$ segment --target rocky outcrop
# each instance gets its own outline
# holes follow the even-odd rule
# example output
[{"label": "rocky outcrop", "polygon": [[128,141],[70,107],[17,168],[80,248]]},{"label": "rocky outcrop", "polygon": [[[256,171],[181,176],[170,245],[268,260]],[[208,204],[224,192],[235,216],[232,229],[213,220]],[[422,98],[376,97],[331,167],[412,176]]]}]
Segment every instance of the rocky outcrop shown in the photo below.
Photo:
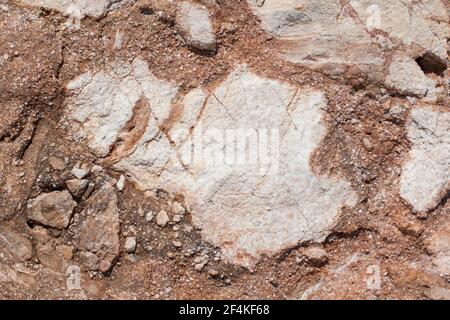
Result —
[{"label": "rocky outcrop", "polygon": [[403,168],[400,184],[400,195],[409,202],[416,211],[421,212],[428,211],[436,207],[450,189],[450,164],[449,160],[450,148],[450,113],[446,110],[439,110],[429,107],[420,107],[411,111],[411,118],[408,130],[408,137],[412,144],[412,150],[410,151],[409,158]]},{"label": "rocky outcrop", "polygon": [[[280,54],[289,61],[322,71],[335,77],[367,77],[372,80],[383,82],[386,77],[387,85],[401,92],[422,96],[427,88],[434,90],[433,80],[427,79],[414,60],[428,53],[445,64],[448,60],[447,52],[448,48],[447,39],[450,34],[449,16],[443,2],[439,0],[407,3],[399,0],[392,1],[376,0],[353,1],[325,0],[314,1],[270,0],[261,1],[247,0],[253,12],[261,18],[261,27],[280,41]],[[402,60],[394,59],[386,75],[384,70],[396,49],[400,49],[408,58]],[[407,88],[401,83],[405,81],[413,85]]]},{"label": "rocky outcrop", "polygon": [[[342,206],[353,206],[357,198],[349,184],[341,179],[315,176],[309,164],[311,154],[321,142],[326,132],[321,113],[327,106],[327,100],[322,92],[306,88],[296,88],[278,81],[257,76],[243,66],[236,69],[212,94],[202,88],[194,89],[183,98],[184,107],[179,122],[173,124],[166,134],[161,133],[158,125],[170,114],[170,94],[176,89],[155,91],[161,81],[148,82],[148,87],[139,87],[143,90],[134,95],[135,100],[141,94],[148,97],[149,106],[159,106],[162,112],[152,112],[153,116],[147,126],[147,130],[133,148],[134,152],[122,156],[116,167],[129,173],[140,187],[145,190],[163,189],[175,194],[183,193],[193,215],[193,222],[200,228],[205,239],[220,247],[228,261],[247,266],[251,265],[263,254],[273,254],[280,250],[304,241],[323,241],[334,224]],[[119,124],[112,130],[89,130],[89,123],[97,118],[90,117],[78,133],[86,134],[88,145],[95,147],[105,137],[104,132],[110,137],[107,141],[112,141],[121,129]],[[90,101],[102,102],[104,96],[102,92],[85,89],[78,95],[74,95],[71,101],[77,101],[76,111],[92,110]],[[123,107],[117,117],[115,104],[99,104],[103,112],[113,119],[120,119],[123,126],[128,121]],[[104,89],[114,85],[117,81],[110,79],[104,83]],[[259,144],[260,149],[246,150],[246,142],[255,147]],[[191,150],[199,149],[201,154],[191,154]],[[162,101],[168,109],[162,110]],[[155,92],[153,98],[147,91]],[[92,92],[86,99],[85,92]],[[75,110],[75,106],[70,106],[68,110]],[[250,159],[245,158],[250,151]],[[237,141],[238,149],[233,148]],[[193,134],[188,133],[191,127]]]},{"label": "rocky outcrop", "polygon": [[8,224],[0,224],[0,261],[5,259],[23,261],[27,260],[32,258],[33,254],[33,249],[31,241],[24,235],[11,228]]}]

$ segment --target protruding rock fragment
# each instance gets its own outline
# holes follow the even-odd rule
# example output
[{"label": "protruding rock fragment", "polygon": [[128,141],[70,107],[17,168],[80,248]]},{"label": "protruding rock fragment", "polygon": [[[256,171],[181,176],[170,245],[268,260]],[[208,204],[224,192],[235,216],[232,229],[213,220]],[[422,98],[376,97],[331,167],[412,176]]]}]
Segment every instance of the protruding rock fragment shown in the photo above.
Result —
[{"label": "protruding rock fragment", "polygon": [[126,252],[129,253],[134,253],[136,249],[137,244],[136,239],[135,237],[129,237],[127,238],[126,239],[125,245],[124,247]]},{"label": "protruding rock fragment", "polygon": [[72,198],[71,194],[67,191],[56,191],[49,193],[43,194],[34,199],[28,214],[28,219],[49,227],[61,230],[67,228],[69,225],[76,203]]},{"label": "protruding rock fragment", "polygon": [[71,179],[67,181],[66,182],[67,188],[68,188],[72,195],[76,198],[80,198],[85,192],[89,185],[89,181],[85,179]]},{"label": "protruding rock fragment", "polygon": [[161,210],[163,211],[158,212],[158,214],[156,216],[156,220],[157,224],[161,227],[165,227],[169,221],[169,218],[166,212],[166,211]]},{"label": "protruding rock fragment", "polygon": [[[82,251],[87,251],[96,255],[98,259],[98,269],[103,272],[107,272],[112,266],[114,261],[120,252],[120,247],[119,236],[120,228],[119,211],[117,205],[117,197],[111,184],[106,183],[100,190],[89,199],[86,207],[83,213],[87,218],[82,224],[79,239],[79,246]],[[92,263],[90,266],[85,266],[92,268]],[[91,257],[90,261],[95,260]]]},{"label": "protruding rock fragment", "polygon": [[201,5],[184,1],[179,4],[177,19],[177,23],[183,38],[188,45],[196,49],[215,52],[216,48],[216,40],[209,12],[207,8]]}]

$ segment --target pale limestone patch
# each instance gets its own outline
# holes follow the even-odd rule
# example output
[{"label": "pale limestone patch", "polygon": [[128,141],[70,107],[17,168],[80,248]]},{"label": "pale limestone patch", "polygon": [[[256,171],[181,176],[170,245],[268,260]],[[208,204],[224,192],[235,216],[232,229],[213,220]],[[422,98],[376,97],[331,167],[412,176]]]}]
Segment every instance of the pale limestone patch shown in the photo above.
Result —
[{"label": "pale limestone patch", "polygon": [[412,146],[407,163],[404,165],[400,183],[400,195],[411,204],[415,210],[421,212],[433,209],[441,200],[450,189],[450,112],[436,111],[430,108],[425,108],[412,109],[411,116],[411,121],[408,128],[408,139],[412,142]]},{"label": "pale limestone patch", "polygon": [[[228,261],[245,266],[251,266],[263,254],[273,254],[280,250],[304,241],[323,241],[335,224],[342,206],[354,206],[356,197],[348,182],[338,178],[315,177],[309,165],[310,155],[322,140],[327,130],[320,119],[327,102],[323,93],[305,88],[298,89],[277,81],[260,77],[242,67],[233,72],[211,95],[197,88],[186,96],[181,127],[190,128],[195,125],[195,129],[189,138],[179,140],[173,149],[164,135],[160,135],[150,143],[140,142],[137,151],[117,165],[120,169],[128,171],[143,189],[154,190],[161,188],[170,192],[184,194],[195,225],[201,228],[203,237],[222,249],[222,256]],[[191,142],[196,134],[201,134],[205,148],[211,151],[216,143],[208,136],[213,131],[224,132],[229,129],[279,129],[279,157],[269,159],[274,162],[280,162],[278,172],[270,172],[271,166],[263,166],[259,163],[239,166],[218,161],[212,165],[206,151],[200,161],[187,162],[188,152],[193,149]],[[228,140],[224,148],[230,147]]]},{"label": "pale limestone patch", "polygon": [[110,10],[114,8],[119,6],[123,2],[132,2],[129,0],[94,0],[96,1],[88,0],[18,0],[18,2],[28,5],[54,10],[58,11],[64,14],[70,15],[77,14],[77,18],[84,18],[85,16],[89,16],[97,18],[102,16]]},{"label": "pale limestone patch", "polygon": [[[358,198],[348,182],[340,178],[317,177],[312,171],[309,162],[312,153],[322,141],[327,130],[322,120],[323,111],[327,106],[327,99],[322,92],[307,88],[296,88],[279,81],[262,77],[251,72],[244,66],[240,66],[212,92],[205,88],[194,89],[174,102],[182,111],[177,119],[165,133],[160,132],[159,121],[169,114],[163,113],[174,99],[174,90],[162,90],[157,79],[136,77],[152,109],[161,110],[160,116],[151,116],[146,130],[131,153],[121,158],[115,165],[116,169],[122,170],[143,190],[154,191],[161,189],[174,194],[183,194],[194,224],[200,228],[204,239],[221,248],[224,259],[235,264],[251,266],[264,254],[270,255],[303,241],[323,241],[335,225],[342,207],[355,205]],[[250,161],[250,156],[240,163],[235,161],[250,145],[260,151],[267,147],[266,154],[258,153],[257,161]],[[92,135],[88,143],[96,147],[96,143],[91,143],[102,130],[89,130]],[[248,143],[236,148],[235,139],[243,136]],[[115,137],[125,121],[112,128]],[[93,95],[90,99],[103,103],[104,98]],[[229,149],[235,153],[236,158],[227,158]],[[93,117],[94,121],[102,125],[102,117]],[[111,121],[117,111],[110,109]],[[73,83],[83,83],[79,79]],[[227,138],[230,131],[232,139]]]},{"label": "pale limestone patch", "polygon": [[132,63],[118,62],[106,69],[95,73],[88,72],[71,81],[67,86],[70,95],[67,101],[67,119],[77,137],[86,139],[89,147],[93,149],[98,156],[103,157],[107,156],[120,131],[131,117],[137,101],[143,96],[148,99],[153,116],[150,121],[149,127],[154,129],[157,125],[154,119],[164,121],[169,115],[171,102],[179,88],[168,82],[157,79],[150,73],[148,65],[144,60],[137,58]]}]

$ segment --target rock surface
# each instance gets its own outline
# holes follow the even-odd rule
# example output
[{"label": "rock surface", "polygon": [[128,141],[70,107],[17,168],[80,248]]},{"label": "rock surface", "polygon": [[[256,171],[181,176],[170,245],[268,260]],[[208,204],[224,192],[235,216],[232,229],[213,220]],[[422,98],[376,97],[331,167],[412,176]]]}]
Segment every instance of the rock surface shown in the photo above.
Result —
[{"label": "rock surface", "polygon": [[[107,183],[89,199],[87,206],[84,211],[86,218],[82,225],[79,240],[79,246],[81,250],[85,251],[85,256],[91,262],[93,257],[98,259],[98,271],[107,272],[111,268],[113,263],[120,251],[120,242],[119,238],[120,226],[119,213],[117,205],[117,197],[111,184]],[[93,263],[87,263],[86,267],[92,268]]]},{"label": "rock surface", "polygon": [[430,107],[421,107],[411,111],[411,120],[408,129],[408,137],[412,144],[412,150],[410,151],[409,158],[403,168],[400,185],[400,190],[401,196],[409,202],[416,211],[426,211],[434,209],[450,189],[450,159],[448,155],[450,154],[450,113],[446,110],[434,110]]},{"label": "rock surface", "polygon": [[178,10],[177,23],[182,35],[188,46],[190,46],[200,50],[212,51],[216,51],[216,40],[209,12],[207,8],[203,6],[185,1],[183,1],[178,4]]},{"label": "rock surface", "polygon": [[43,194],[34,199],[28,214],[28,219],[43,225],[61,230],[67,228],[69,225],[76,203],[68,191],[55,191],[47,194]]},{"label": "rock surface", "polygon": [[7,225],[2,224],[0,227],[0,245],[1,243],[0,253],[2,254],[3,258],[7,258],[15,260],[18,259],[21,261],[27,260],[32,258],[33,254],[33,250],[31,241],[27,237],[20,233],[16,231]]}]

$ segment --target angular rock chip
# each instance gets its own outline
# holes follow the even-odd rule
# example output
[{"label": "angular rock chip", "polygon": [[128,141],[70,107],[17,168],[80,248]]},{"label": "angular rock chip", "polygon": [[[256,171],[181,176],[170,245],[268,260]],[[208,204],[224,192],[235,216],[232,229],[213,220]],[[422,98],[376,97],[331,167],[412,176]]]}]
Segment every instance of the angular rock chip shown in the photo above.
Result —
[{"label": "angular rock chip", "polygon": [[[79,239],[79,248],[83,251],[95,254],[98,260],[98,269],[103,272],[107,272],[111,268],[113,263],[120,251],[120,245],[119,238],[120,226],[119,211],[117,205],[117,197],[113,187],[110,183],[106,183],[103,187],[88,200],[87,206],[82,214],[87,217],[82,224]],[[91,269],[94,261],[92,255],[87,254],[83,260],[88,263],[87,268]]]},{"label": "angular rock chip", "polygon": [[7,257],[16,260],[22,261],[27,260],[32,258],[33,254],[33,250],[31,241],[26,237],[8,226],[4,224],[5,225],[0,225],[0,253],[3,253]]},{"label": "angular rock chip", "polygon": [[433,110],[432,108],[423,107],[412,110],[410,123],[408,127],[408,138],[412,143],[412,148],[410,152],[408,160],[404,166],[400,182],[400,193],[402,197],[410,203],[416,212],[425,212],[434,209],[450,189],[450,112],[446,111]]},{"label": "angular rock chip", "polygon": [[216,51],[216,40],[209,12],[207,8],[201,5],[184,1],[178,4],[177,23],[183,38],[188,46],[190,46],[200,50],[212,51]]},{"label": "angular rock chip", "polygon": [[49,193],[43,194],[34,199],[28,214],[28,219],[49,227],[61,230],[67,228],[69,225],[76,203],[72,198],[71,194],[67,191],[57,191]]}]

